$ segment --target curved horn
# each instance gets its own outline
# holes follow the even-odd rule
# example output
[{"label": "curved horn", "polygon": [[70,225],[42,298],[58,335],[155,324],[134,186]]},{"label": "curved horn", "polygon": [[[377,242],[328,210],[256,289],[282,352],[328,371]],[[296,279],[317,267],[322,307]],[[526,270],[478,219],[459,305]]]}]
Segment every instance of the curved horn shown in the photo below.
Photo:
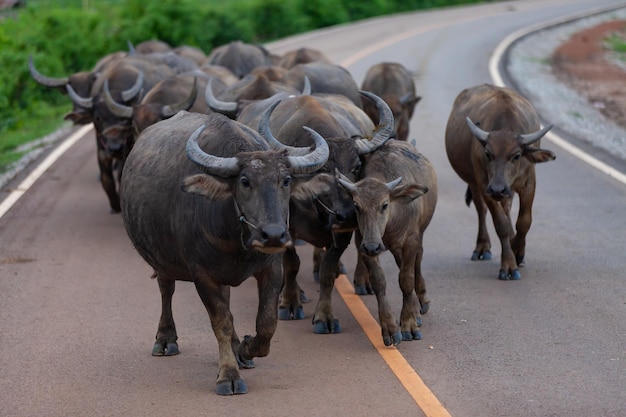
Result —
[{"label": "curved horn", "polygon": [[476,125],[469,117],[466,117],[466,122],[472,133],[483,145],[485,145],[489,134],[489,132],[483,130],[477,126]]},{"label": "curved horn", "polygon": [[389,191],[393,190],[402,180],[404,178],[400,177],[399,177],[394,180],[385,184]]},{"label": "curved horn", "polygon": [[523,145],[526,146],[530,145],[536,142],[542,138],[553,126],[554,125],[549,125],[536,132],[529,134],[524,134],[520,135],[521,140]]},{"label": "curved horn", "polygon": [[348,192],[353,193],[357,190],[357,188],[355,184],[348,178],[337,170],[336,172],[336,176],[337,180]]},{"label": "curved horn", "polygon": [[144,79],[143,71],[140,71],[136,81],[134,85],[129,89],[121,92],[122,101],[127,102],[133,98],[138,95],[142,88]]},{"label": "curved horn", "polygon": [[170,105],[164,105],[161,110],[161,115],[166,118],[170,117],[182,110],[187,110],[192,107],[196,99],[197,95],[197,77],[194,77],[194,82],[191,91],[189,95],[184,101]]},{"label": "curved horn", "polygon": [[303,89],[301,95],[311,95],[311,84],[309,78],[305,74],[304,79],[304,84]]},{"label": "curved horn", "polygon": [[192,133],[187,142],[186,151],[189,159],[203,169],[208,174],[223,177],[230,177],[239,174],[238,158],[234,157],[218,157],[204,152],[200,147],[197,141],[200,135],[206,127],[206,125],[202,125]]},{"label": "curved horn", "polygon": [[105,79],[103,87],[103,91],[104,99],[108,109],[110,110],[112,114],[118,117],[123,118],[131,119],[133,116],[133,109],[131,106],[127,106],[117,102],[114,100],[110,92],[108,79]]},{"label": "curved horn", "polygon": [[129,50],[128,53],[129,57],[131,55],[137,55],[136,49],[135,48],[133,44],[130,40],[127,40],[128,50]]},{"label": "curved horn", "polygon": [[235,115],[238,109],[238,104],[235,102],[228,102],[222,101],[218,99],[214,96],[212,88],[212,84],[213,78],[210,78],[207,84],[205,91],[205,100],[208,106],[213,110],[220,113],[227,115]]},{"label": "curved horn", "polygon": [[91,96],[86,98],[81,96],[72,88],[71,84],[67,83],[66,88],[67,92],[73,103],[82,108],[91,109],[93,106],[93,100]]},{"label": "curved horn", "polygon": [[29,55],[28,66],[29,64],[29,70],[32,77],[36,82],[44,86],[49,87],[62,87],[69,84],[69,77],[59,78],[54,78],[45,76],[38,72],[35,67],[33,60],[32,55]]},{"label": "curved horn", "polygon": [[359,139],[356,141],[359,154],[362,155],[372,152],[380,147],[390,138],[394,130],[394,119],[393,114],[386,102],[376,95],[370,92],[360,90],[359,92],[374,102],[379,112],[379,123],[375,130],[375,134],[371,140]]},{"label": "curved horn", "polygon": [[303,126],[303,127],[315,142],[315,150],[304,156],[288,156],[292,169],[293,174],[308,174],[319,170],[327,162],[329,155],[329,148],[327,143],[321,135],[309,127]]},{"label": "curved horn", "polygon": [[259,133],[246,125],[240,124],[240,128],[246,132],[250,137],[252,139],[257,143],[262,150],[270,150],[270,147],[269,147],[267,142],[262,139],[264,138],[259,137]]},{"label": "curved horn", "polygon": [[274,137],[271,131],[269,124],[270,116],[274,109],[280,104],[281,100],[279,98],[269,106],[263,113],[258,125],[258,132],[267,142],[272,149],[287,149],[289,156],[303,156],[309,154],[311,151],[312,147],[294,147],[284,144]]}]

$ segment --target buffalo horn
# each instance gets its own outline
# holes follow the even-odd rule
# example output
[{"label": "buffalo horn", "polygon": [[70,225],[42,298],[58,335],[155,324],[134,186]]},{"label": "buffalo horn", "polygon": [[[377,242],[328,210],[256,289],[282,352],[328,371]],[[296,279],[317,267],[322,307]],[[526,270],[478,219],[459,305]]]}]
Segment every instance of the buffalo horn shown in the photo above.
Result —
[{"label": "buffalo horn", "polygon": [[134,97],[138,95],[142,88],[144,79],[144,75],[142,71],[139,72],[137,79],[134,85],[129,89],[121,92],[122,101],[127,102],[134,98]]},{"label": "buffalo horn", "polygon": [[164,105],[161,110],[161,115],[166,118],[170,117],[182,110],[188,110],[194,103],[196,99],[197,93],[197,77],[194,77],[194,82],[191,91],[189,95],[184,101],[170,105]]},{"label": "buffalo horn", "polygon": [[200,135],[206,127],[204,124],[194,131],[187,141],[186,150],[189,159],[200,167],[208,174],[223,177],[230,177],[235,176],[239,173],[238,158],[234,157],[218,157],[204,152],[200,147],[197,141]]},{"label": "buffalo horn", "polygon": [[303,89],[301,95],[311,95],[311,84],[309,78],[305,74],[304,79],[304,84]]},{"label": "buffalo horn", "polygon": [[375,133],[371,140],[357,139],[356,141],[358,149],[360,155],[368,154],[374,151],[384,144],[391,136],[394,130],[394,118],[391,110],[384,100],[371,92],[360,90],[359,92],[374,102],[379,112],[379,124],[375,130]]},{"label": "buffalo horn", "polygon": [[466,117],[466,122],[473,135],[474,135],[484,146],[486,142],[489,135],[489,132],[485,131],[480,128],[468,117]]},{"label": "buffalo horn", "polygon": [[32,77],[36,82],[44,86],[49,87],[62,87],[68,85],[69,79],[68,77],[60,78],[53,78],[45,76],[38,72],[35,67],[32,56],[30,54],[28,63],[29,65],[29,70]]},{"label": "buffalo horn", "polygon": [[337,181],[348,191],[351,193],[355,192],[357,188],[355,184],[347,177],[337,170],[336,171]]},{"label": "buffalo horn", "polygon": [[526,146],[530,145],[536,142],[544,136],[553,126],[554,125],[549,125],[536,132],[529,134],[524,134],[520,135],[521,141],[522,139],[522,144]]},{"label": "buffalo horn", "polygon": [[311,147],[293,147],[282,143],[273,136],[269,124],[271,114],[278,105],[280,104],[281,100],[276,100],[264,111],[259,122],[258,131],[267,142],[272,149],[287,149],[290,156],[303,156],[309,154],[311,150]]},{"label": "buffalo horn", "polygon": [[205,91],[205,100],[208,106],[213,110],[217,112],[221,113],[225,115],[235,115],[238,109],[238,104],[235,102],[227,102],[217,99],[213,93],[212,86],[212,77],[208,82]]},{"label": "buffalo horn", "polygon": [[133,117],[133,109],[131,106],[127,106],[117,102],[114,100],[110,92],[108,79],[105,79],[103,87],[103,92],[106,105],[113,115],[121,118],[125,118],[129,119]]},{"label": "buffalo horn", "polygon": [[317,171],[325,165],[329,156],[329,148],[327,143],[321,135],[314,130],[304,125],[303,127],[315,142],[315,149],[307,155],[301,156],[288,156],[288,159],[292,167],[292,173],[296,175],[299,174],[308,174]]},{"label": "buffalo horn", "polygon": [[91,96],[86,98],[81,96],[72,88],[71,84],[67,83],[66,88],[67,92],[73,103],[82,108],[91,109],[93,106],[93,100]]},{"label": "buffalo horn", "polygon": [[399,177],[394,180],[385,184],[389,191],[393,190],[402,180],[402,177]]}]

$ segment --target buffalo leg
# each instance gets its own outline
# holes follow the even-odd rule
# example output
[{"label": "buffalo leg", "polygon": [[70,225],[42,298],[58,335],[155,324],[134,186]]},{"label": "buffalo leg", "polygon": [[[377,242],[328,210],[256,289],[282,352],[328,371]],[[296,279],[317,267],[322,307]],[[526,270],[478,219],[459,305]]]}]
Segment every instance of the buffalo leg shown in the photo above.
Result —
[{"label": "buffalo leg", "polygon": [[[358,295],[363,295],[374,294],[373,289],[372,289],[368,272],[362,260],[362,256],[358,249],[358,244],[357,246],[357,263],[355,268],[354,277],[354,283],[355,293]],[[358,236],[359,232],[355,232],[355,236]]]},{"label": "buffalo leg", "polygon": [[333,245],[328,248],[322,262],[320,269],[320,294],[312,321],[314,328],[314,332],[318,334],[341,333],[341,328],[339,322],[334,316],[332,306],[332,292],[334,288],[334,282],[338,274],[339,259],[349,244],[352,236],[352,232],[335,234]]},{"label": "buffalo leg", "polygon": [[283,275],[281,259],[278,256],[275,261],[268,267],[256,274],[259,298],[259,302],[256,319],[256,334],[254,337],[250,336],[245,336],[239,348],[239,356],[245,360],[249,360],[255,357],[263,357],[268,355],[270,350],[270,342],[276,330],[278,318],[277,313],[278,301],[280,293]]},{"label": "buffalo leg", "polygon": [[478,217],[478,234],[475,248],[471,258],[473,260],[490,260],[492,256],[491,251],[491,245],[486,222],[487,207],[481,191],[478,187],[474,186],[469,187]]},{"label": "buffalo leg", "polygon": [[511,242],[513,235],[513,229],[509,217],[500,203],[496,201],[490,200],[487,203],[494,222],[494,225],[502,246],[501,265],[498,278],[501,280],[517,280],[521,278],[521,275],[517,267],[517,263],[512,249]]},{"label": "buffalo leg", "polygon": [[121,211],[120,204],[119,195],[117,191],[115,177],[114,179],[113,159],[106,154],[104,150],[98,150],[98,161],[100,172],[100,178],[102,186],[109,200],[111,212],[113,213],[117,213]]},{"label": "buffalo leg", "polygon": [[155,341],[152,351],[152,356],[171,356],[179,353],[177,342],[177,334],[172,312],[172,299],[175,289],[175,280],[161,277],[157,274],[157,280],[161,294],[162,309]]},{"label": "buffalo leg", "polygon": [[[313,273],[314,281],[319,283],[320,278],[319,277],[319,271],[324,255],[325,257],[326,249],[322,248],[315,247],[313,257]],[[347,272],[345,267],[341,261],[339,261],[338,266],[338,274],[346,274]]]},{"label": "buffalo leg", "polygon": [[218,375],[216,383],[216,394],[221,395],[243,394],[247,392],[247,387],[244,381],[239,374],[239,362],[233,349],[236,344],[232,313],[229,308],[230,294],[230,287],[212,283],[208,277],[196,277],[194,282],[198,293],[209,315],[213,331],[218,342],[219,358],[218,371]]},{"label": "buffalo leg", "polygon": [[525,250],[526,236],[531,226],[532,220],[532,207],[534,199],[535,189],[534,183],[532,184],[528,184],[519,194],[519,209],[518,218],[516,224],[516,233],[511,244],[516,260],[518,266],[523,266],[525,254]]},{"label": "buffalo leg", "polygon": [[[363,261],[368,271],[374,292],[376,296],[378,305],[379,318],[382,334],[383,341],[386,346],[397,345],[402,341],[402,335],[396,323],[386,296],[386,278],[378,257],[363,256]],[[414,284],[410,283],[403,288],[403,293],[406,288],[412,296]]]},{"label": "buffalo leg", "polygon": [[278,319],[285,320],[295,319],[297,320],[304,319],[304,312],[301,300],[301,291],[297,282],[297,276],[300,266],[300,260],[297,254],[295,247],[289,247],[283,255],[284,279],[284,285],[282,291],[281,301],[279,306]]}]

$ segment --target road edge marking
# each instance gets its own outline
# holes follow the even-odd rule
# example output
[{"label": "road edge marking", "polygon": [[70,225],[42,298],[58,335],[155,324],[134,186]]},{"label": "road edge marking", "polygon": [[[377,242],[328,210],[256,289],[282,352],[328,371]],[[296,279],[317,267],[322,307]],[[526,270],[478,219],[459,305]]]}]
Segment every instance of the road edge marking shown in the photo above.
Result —
[{"label": "road edge marking", "polygon": [[61,143],[14,189],[9,194],[0,204],[0,218],[2,218],[10,209],[26,192],[34,184],[37,179],[41,177],[50,166],[57,160],[76,142],[87,134],[93,127],[91,124],[84,126],[75,132]]},{"label": "road edge marking", "polygon": [[335,280],[335,287],[346,305],[367,336],[374,347],[403,386],[427,417],[452,417],[449,413],[396,347],[383,345],[381,333],[381,327],[361,299],[355,292],[346,275],[342,274]]}]

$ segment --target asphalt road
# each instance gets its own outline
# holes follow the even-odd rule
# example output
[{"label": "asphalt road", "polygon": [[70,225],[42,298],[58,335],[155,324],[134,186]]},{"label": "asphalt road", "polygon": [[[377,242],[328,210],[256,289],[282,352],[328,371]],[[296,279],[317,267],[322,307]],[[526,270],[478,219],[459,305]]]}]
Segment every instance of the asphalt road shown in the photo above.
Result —
[{"label": "asphalt road", "polygon": [[[256,369],[242,371],[250,393],[232,398],[214,395],[218,348],[205,310],[191,283],[179,283],[173,300],[181,355],[159,359],[150,355],[160,311],[160,297],[150,269],[134,251],[125,233],[120,216],[108,214],[108,203],[99,183],[93,132],[77,142],[0,218],[0,416],[294,416],[518,416],[617,417],[626,415],[626,260],[626,186],[594,169],[547,140],[542,145],[557,152],[557,160],[537,167],[538,185],[522,280],[513,283],[497,280],[499,248],[492,226],[493,262],[470,262],[476,234],[476,211],[463,203],[465,186],[448,165],[442,137],[453,99],[464,88],[491,80],[487,62],[499,42],[512,32],[543,21],[624,2],[601,0],[535,0],[488,4],[382,18],[303,35],[268,45],[277,54],[304,45],[322,50],[336,62],[347,67],[359,83],[370,65],[391,59],[418,73],[417,88],[422,97],[411,125],[411,135],[438,172],[439,204],[426,236],[423,269],[432,305],[424,320],[422,341],[404,342],[397,348],[382,348],[368,339],[368,317],[353,314],[361,301],[373,317],[377,317],[374,296],[350,297],[348,279],[337,280],[343,289],[333,295],[334,310],[344,329],[340,335],[314,335],[310,320],[318,294],[311,275],[311,248],[302,246],[301,284],[313,301],[305,306],[306,320],[280,322],[268,357],[255,359]],[[257,286],[252,279],[232,291],[232,310],[238,335],[253,333]],[[394,263],[387,254],[382,258],[389,277],[388,296],[399,311],[400,296]],[[356,252],[351,247],[343,259],[351,278]]]}]

